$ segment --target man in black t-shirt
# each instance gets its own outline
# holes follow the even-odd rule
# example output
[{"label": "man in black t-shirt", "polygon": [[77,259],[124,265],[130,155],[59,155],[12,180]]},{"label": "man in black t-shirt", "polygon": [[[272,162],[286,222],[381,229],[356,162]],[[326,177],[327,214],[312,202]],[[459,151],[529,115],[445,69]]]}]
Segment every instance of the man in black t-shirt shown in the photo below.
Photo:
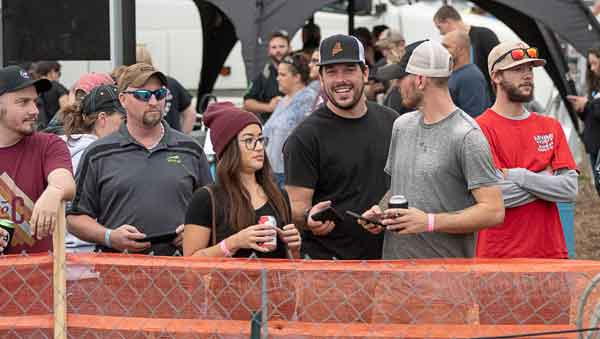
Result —
[{"label": "man in black t-shirt", "polygon": [[192,103],[192,97],[182,85],[179,81],[167,75],[167,87],[169,92],[166,98],[165,109],[166,114],[165,119],[171,127],[179,131],[189,134],[193,129],[196,118],[196,111]]},{"label": "man in black t-shirt", "polygon": [[[363,46],[357,38],[346,35],[334,35],[324,40],[320,47],[319,75],[322,87],[327,97],[327,103],[316,110],[303,121],[288,138],[283,150],[285,163],[286,187],[292,206],[292,215],[295,225],[303,230],[301,253],[315,259],[380,259],[383,237],[366,232],[354,219],[344,214],[348,210],[360,213],[379,201],[389,188],[390,178],[384,171],[387,154],[389,148],[393,123],[398,114],[390,109],[365,100],[364,89],[368,76],[368,69],[365,63]],[[339,223],[314,221],[312,215],[330,206],[339,211],[343,219]]]},{"label": "man in black t-shirt", "polygon": [[434,23],[442,35],[455,30],[460,29],[468,33],[471,44],[471,62],[478,66],[485,78],[488,86],[488,92],[491,97],[491,102],[495,102],[494,92],[488,70],[487,58],[491,50],[500,43],[496,34],[491,30],[485,27],[467,25],[463,22],[461,17],[457,10],[453,7],[448,5],[444,5],[436,12],[433,19]]},{"label": "man in black t-shirt", "polygon": [[244,97],[244,101],[243,108],[247,111],[254,113],[265,123],[275,109],[278,102],[282,97],[277,80],[277,68],[282,59],[289,54],[291,50],[289,37],[286,33],[277,31],[271,34],[269,39],[268,52],[271,62],[267,63],[262,71],[250,84]]}]

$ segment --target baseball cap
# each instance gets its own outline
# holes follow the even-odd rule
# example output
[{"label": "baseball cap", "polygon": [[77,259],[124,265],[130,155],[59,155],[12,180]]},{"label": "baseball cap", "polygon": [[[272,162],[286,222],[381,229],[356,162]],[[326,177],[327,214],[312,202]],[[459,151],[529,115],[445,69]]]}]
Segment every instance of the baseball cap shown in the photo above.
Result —
[{"label": "baseball cap", "polygon": [[504,70],[526,63],[533,63],[535,68],[546,65],[546,60],[535,57],[533,58],[526,53],[524,53],[523,58],[519,60],[516,60],[508,55],[513,51],[521,49],[526,50],[530,48],[530,46],[524,42],[520,41],[507,42],[500,43],[491,50],[488,56],[488,71],[491,76],[493,71]]},{"label": "baseball cap", "polygon": [[18,66],[7,66],[7,67],[0,69],[0,95],[20,90],[30,86],[34,86],[38,94],[49,90],[52,86],[50,81],[46,79],[35,80],[24,70]]},{"label": "baseball cap", "polygon": [[328,37],[321,42],[319,50],[320,54],[320,62],[317,64],[320,66],[343,63],[360,63],[365,64],[364,48],[361,42],[356,37],[348,35],[339,34]]},{"label": "baseball cap", "polygon": [[152,76],[156,76],[161,82],[165,87],[167,84],[167,79],[165,75],[161,72],[155,69],[152,65],[143,63],[137,63],[127,67],[123,72],[119,79],[119,92],[123,91],[129,87],[140,87],[144,85]]},{"label": "baseball cap", "polygon": [[102,85],[95,87],[86,95],[82,101],[82,114],[85,115],[101,112],[117,112],[125,115],[126,111],[122,106],[118,98],[118,88],[113,85]]},{"label": "baseball cap", "polygon": [[106,73],[97,73],[93,72],[82,75],[72,87],[72,91],[83,90],[86,94],[90,93],[93,88],[102,85],[114,85],[114,81],[110,75]]},{"label": "baseball cap", "polygon": [[453,64],[452,58],[448,51],[438,42],[428,40],[416,47],[411,54],[406,67],[406,72],[411,74],[429,77],[449,77],[452,72]]},{"label": "baseball cap", "polygon": [[420,45],[429,40],[419,40],[421,41],[414,42],[406,46],[405,53],[398,63],[393,63],[379,68],[377,72],[376,77],[379,81],[387,81],[395,79],[400,79],[409,74],[406,70],[409,61],[415,49]]},{"label": "baseball cap", "polygon": [[405,40],[404,36],[400,33],[389,29],[385,31],[384,30],[383,37],[378,40],[375,44],[376,47],[383,48],[387,48],[392,44],[394,44],[405,41]]}]

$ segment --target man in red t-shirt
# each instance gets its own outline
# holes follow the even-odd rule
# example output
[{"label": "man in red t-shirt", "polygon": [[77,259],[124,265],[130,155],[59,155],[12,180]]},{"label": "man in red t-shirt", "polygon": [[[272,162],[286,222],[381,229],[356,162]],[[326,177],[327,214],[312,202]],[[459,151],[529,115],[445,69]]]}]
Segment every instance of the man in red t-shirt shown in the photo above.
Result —
[{"label": "man in red t-shirt", "polygon": [[568,258],[567,250],[556,202],[573,202],[576,198],[578,187],[576,165],[559,122],[553,118],[526,111],[524,103],[532,101],[534,90],[533,67],[544,66],[545,60],[537,58],[537,50],[522,42],[508,42],[497,45],[488,56],[489,72],[496,91],[496,100],[493,106],[476,119],[489,142],[495,164],[504,178],[501,184],[506,208],[504,223],[481,231],[478,236],[477,247],[477,257],[505,257]]},{"label": "man in red t-shirt", "polygon": [[[60,203],[72,199],[75,191],[75,184],[72,173],[70,154],[66,145],[59,137],[50,134],[34,132],[39,113],[35,103],[39,93],[46,91],[51,87],[50,82],[45,79],[34,81],[27,72],[16,66],[10,66],[0,70],[0,219],[8,219],[17,224],[8,248],[6,241],[0,241],[0,253],[31,253],[44,252],[52,249],[51,233],[56,225]],[[0,230],[0,237],[6,236],[6,231]]]}]

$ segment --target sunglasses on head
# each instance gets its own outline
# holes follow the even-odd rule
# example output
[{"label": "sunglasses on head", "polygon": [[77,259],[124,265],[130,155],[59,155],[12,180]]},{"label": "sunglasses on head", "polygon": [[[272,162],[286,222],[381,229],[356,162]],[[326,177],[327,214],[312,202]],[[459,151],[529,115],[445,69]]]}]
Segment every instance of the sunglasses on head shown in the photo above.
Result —
[{"label": "sunglasses on head", "polygon": [[283,58],[281,62],[287,64],[297,67],[299,65],[305,60],[304,57],[304,56],[297,54],[293,55],[290,55]]},{"label": "sunglasses on head", "polygon": [[493,64],[491,69],[493,71],[496,64],[497,64],[510,54],[513,61],[519,61],[524,59],[527,57],[534,59],[539,57],[538,49],[534,47],[528,48],[521,48],[513,49],[500,56]]},{"label": "sunglasses on head", "polygon": [[143,89],[139,89],[130,91],[123,91],[122,93],[128,94],[132,94],[135,98],[141,101],[146,102],[150,101],[150,100],[153,94],[158,102],[159,101],[163,99],[167,96],[168,92],[167,88],[163,87],[160,87],[162,88],[152,91]]}]

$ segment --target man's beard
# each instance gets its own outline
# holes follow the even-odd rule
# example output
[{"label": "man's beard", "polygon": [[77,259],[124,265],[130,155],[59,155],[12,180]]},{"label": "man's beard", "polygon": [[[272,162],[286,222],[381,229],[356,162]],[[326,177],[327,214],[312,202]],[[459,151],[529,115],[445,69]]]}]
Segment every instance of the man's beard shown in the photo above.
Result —
[{"label": "man's beard", "polygon": [[285,54],[283,55],[272,55],[271,58],[273,64],[278,65],[279,65],[285,56]]},{"label": "man's beard", "polygon": [[[417,89],[415,84],[413,82],[411,85],[411,93],[401,93],[402,105],[403,106],[408,109],[418,109],[419,105],[420,107],[423,101],[424,95],[424,94]],[[406,94],[410,94],[411,95],[406,95]]]},{"label": "man's beard", "polygon": [[518,86],[516,86],[506,80],[501,80],[500,85],[506,93],[509,100],[513,102],[523,103],[527,103],[532,101],[534,97],[534,85],[531,81],[522,85],[528,85],[532,88],[529,94],[523,94]]},{"label": "man's beard", "polygon": [[142,121],[143,125],[147,127],[153,127],[157,125],[161,122],[162,114],[158,114],[156,118],[154,115],[156,114],[153,112],[147,112],[143,114]]},{"label": "man's beard", "polygon": [[363,94],[364,89],[365,85],[363,82],[359,90],[353,87],[352,92],[353,97],[351,102],[349,104],[343,105],[336,101],[334,97],[336,92],[329,87],[325,92],[329,102],[330,102],[336,107],[343,110],[350,110],[354,108],[359,102]]},{"label": "man's beard", "polygon": [[28,136],[33,134],[37,129],[37,119],[32,122],[30,121],[26,123],[29,124],[29,127],[25,127],[26,125],[24,122],[23,125],[19,127],[12,127],[7,126],[7,117],[8,113],[6,108],[2,107],[1,109],[0,107],[0,124],[4,125],[5,126],[23,136]]}]

